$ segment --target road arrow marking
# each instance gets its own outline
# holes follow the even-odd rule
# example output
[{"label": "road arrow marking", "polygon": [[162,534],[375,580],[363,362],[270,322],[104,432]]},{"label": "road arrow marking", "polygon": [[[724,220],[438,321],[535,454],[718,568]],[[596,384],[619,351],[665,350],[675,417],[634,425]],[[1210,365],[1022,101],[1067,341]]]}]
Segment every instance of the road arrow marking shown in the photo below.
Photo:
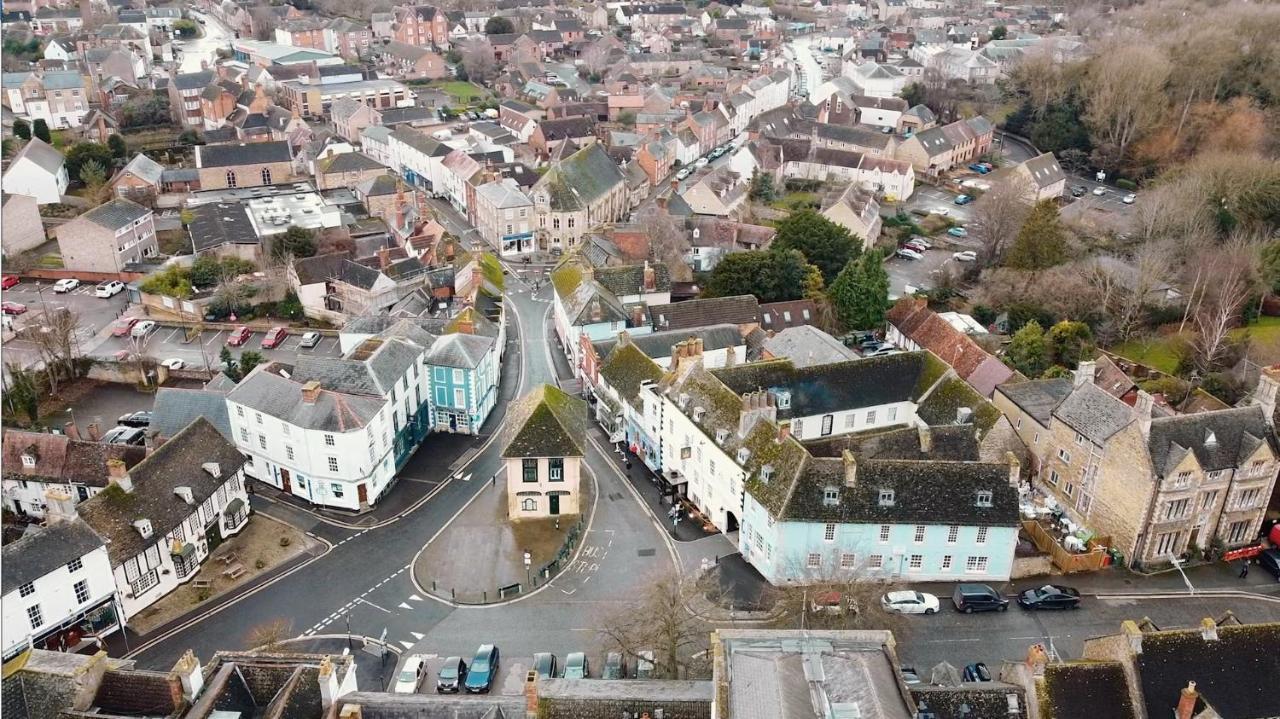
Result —
[{"label": "road arrow marking", "polygon": [[411,642],[408,642],[402,640],[398,642],[406,649],[411,649],[413,645]]},{"label": "road arrow marking", "polygon": [[415,632],[411,632],[411,633],[415,638],[417,640],[422,640],[425,636],[424,634]]},{"label": "road arrow marking", "polygon": [[417,601],[422,601],[421,597],[415,594],[411,594],[409,598],[410,600]]},{"label": "road arrow marking", "polygon": [[412,607],[408,604],[404,602],[401,602],[398,606],[398,608],[411,609]]}]

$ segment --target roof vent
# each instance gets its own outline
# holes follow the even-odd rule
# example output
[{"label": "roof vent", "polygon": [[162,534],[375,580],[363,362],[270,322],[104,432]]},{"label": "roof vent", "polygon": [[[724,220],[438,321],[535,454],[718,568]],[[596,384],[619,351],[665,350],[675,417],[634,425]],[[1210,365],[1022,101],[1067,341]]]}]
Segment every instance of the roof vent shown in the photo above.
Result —
[{"label": "roof vent", "polygon": [[153,527],[150,520],[145,518],[137,520],[132,523],[135,528],[144,539],[150,538],[153,533]]},{"label": "roof vent", "polygon": [[193,492],[189,486],[178,486],[174,488],[174,494],[179,497],[182,501],[188,505],[193,505],[195,504]]},{"label": "roof vent", "polygon": [[1213,446],[1217,445],[1216,434],[1211,430],[1207,430],[1205,435],[1204,444],[1207,446]]},{"label": "roof vent", "polygon": [[202,463],[201,468],[211,476],[215,478],[221,478],[221,469],[219,464],[215,462]]},{"label": "roof vent", "polygon": [[956,416],[956,423],[961,425],[970,423],[972,418],[973,410],[968,407],[961,407],[957,409]]}]

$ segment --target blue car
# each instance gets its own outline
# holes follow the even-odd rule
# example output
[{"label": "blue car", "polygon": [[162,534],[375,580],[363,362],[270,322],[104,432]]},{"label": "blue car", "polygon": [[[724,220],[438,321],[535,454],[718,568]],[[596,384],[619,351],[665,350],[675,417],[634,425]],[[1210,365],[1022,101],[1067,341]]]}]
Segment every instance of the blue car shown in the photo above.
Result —
[{"label": "blue car", "polygon": [[990,170],[982,164],[975,163],[969,165],[968,169],[981,175],[989,174]]},{"label": "blue car", "polygon": [[966,205],[972,202],[973,200],[972,196],[962,194],[957,196],[953,202],[957,205]]},{"label": "blue car", "polygon": [[492,643],[480,646],[467,673],[465,681],[465,690],[469,693],[489,692],[499,669],[500,661],[499,649]]},{"label": "blue car", "polygon": [[962,227],[952,227],[946,233],[951,236],[960,238],[967,237],[968,234],[966,229]]}]

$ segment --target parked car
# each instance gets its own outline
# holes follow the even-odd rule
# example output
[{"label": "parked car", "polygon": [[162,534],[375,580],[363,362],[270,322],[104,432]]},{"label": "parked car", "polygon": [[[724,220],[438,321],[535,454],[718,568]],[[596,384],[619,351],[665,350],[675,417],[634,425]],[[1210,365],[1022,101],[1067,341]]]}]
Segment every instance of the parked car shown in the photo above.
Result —
[{"label": "parked car", "polygon": [[136,338],[140,338],[144,337],[152,331],[157,325],[155,321],[149,320],[143,320],[137,322],[130,331],[130,335]]},{"label": "parked car", "polygon": [[15,302],[6,301],[1,303],[0,304],[0,310],[6,315],[19,315],[28,311],[27,305]]},{"label": "parked car", "polygon": [[903,245],[903,248],[911,250],[924,255],[928,248],[922,244],[913,241],[909,241]]},{"label": "parked car", "polygon": [[248,341],[252,334],[251,330],[246,326],[241,325],[236,327],[227,338],[226,344],[230,346],[242,346]]},{"label": "parked car", "polygon": [[64,278],[56,282],[53,287],[54,293],[65,293],[70,292],[78,288],[81,284],[78,279],[70,278]]},{"label": "parked car", "polygon": [[278,347],[284,340],[287,336],[287,332],[285,328],[281,327],[272,327],[266,334],[263,339],[261,345],[262,349],[272,349]]},{"label": "parked car", "polygon": [[946,217],[950,215],[950,209],[945,207],[938,207],[933,210],[933,214]]},{"label": "parked car", "polygon": [[148,427],[151,422],[151,412],[147,411],[137,411],[123,415],[118,418],[117,424],[128,427]]},{"label": "parked car", "polygon": [[314,348],[320,341],[322,337],[318,332],[311,331],[303,334],[299,344],[299,348]]},{"label": "parked car", "polygon": [[609,652],[606,656],[605,663],[601,675],[601,679],[626,679],[626,664],[624,656],[619,652]]},{"label": "parked car", "polygon": [[903,351],[890,345],[886,345],[876,349],[876,350],[866,353],[864,353],[864,357],[876,357],[900,353]]},{"label": "parked car", "polygon": [[468,673],[466,662],[460,657],[452,656],[447,658],[437,674],[436,687],[437,693],[458,693]]},{"label": "parked car", "polygon": [[962,679],[966,682],[988,682],[992,681],[991,675],[986,665],[982,662],[978,662],[967,665],[963,672]]},{"label": "parked car", "polygon": [[0,279],[0,289],[6,290],[20,283],[19,277],[15,275],[3,275]]},{"label": "parked car", "polygon": [[913,591],[904,590],[888,592],[882,597],[881,604],[886,611],[904,614],[935,614],[941,605],[938,599],[935,595]]},{"label": "parked car", "polygon": [[160,364],[170,370],[182,370],[185,366],[185,361],[179,358],[168,358]]},{"label": "parked car", "polygon": [[563,679],[584,679],[589,678],[589,662],[584,652],[574,652],[567,655],[564,667]]},{"label": "parked car", "polygon": [[494,682],[500,667],[500,652],[496,645],[486,644],[479,647],[469,668],[464,684],[465,689],[469,693],[489,692]]},{"label": "parked car", "polygon": [[110,298],[124,290],[125,286],[123,282],[116,280],[99,283],[95,288],[95,296],[99,298]]},{"label": "parked car", "polygon": [[954,237],[963,238],[968,236],[967,229],[958,226],[948,229],[947,234]]},{"label": "parked car", "polygon": [[553,654],[548,652],[540,652],[534,654],[533,659],[532,670],[538,674],[539,678],[545,679],[556,678],[558,663],[557,657]]},{"label": "parked car", "polygon": [[968,169],[981,175],[987,174],[991,171],[987,167],[979,163],[973,163],[968,166]]},{"label": "parked car", "polygon": [[1136,200],[1136,195],[1132,193],[1128,193],[1122,198],[1122,202],[1129,205],[1133,204]]},{"label": "parked car", "polygon": [[1258,564],[1265,570],[1276,577],[1277,581],[1280,581],[1280,549],[1274,548],[1270,548],[1262,551],[1256,558]]},{"label": "parked car", "polygon": [[1020,606],[1026,609],[1073,609],[1079,607],[1080,599],[1079,592],[1074,588],[1058,585],[1047,584],[1041,587],[1025,590],[1019,594],[1017,600]]},{"label": "parked car", "polygon": [[953,259],[959,262],[976,262],[977,258],[977,253],[974,251],[959,251],[952,254]]},{"label": "parked car", "polygon": [[694,164],[695,168],[702,168],[707,166],[710,160],[706,157],[701,157],[696,160]]},{"label": "parked car", "polygon": [[919,252],[908,248],[900,248],[895,253],[896,256],[908,260],[919,260],[923,259],[923,255]]},{"label": "parked car", "polygon": [[144,446],[146,430],[141,427],[117,426],[103,435],[101,441],[107,444]]},{"label": "parked car", "polygon": [[420,654],[414,654],[407,659],[397,677],[393,689],[393,693],[404,694],[415,694],[425,673],[426,665],[426,657]]},{"label": "parked car", "polygon": [[972,203],[974,198],[971,196],[966,194],[962,194],[957,196],[954,200],[954,204],[961,206],[966,205]]},{"label": "parked car", "polygon": [[640,650],[637,654],[639,657],[636,664],[636,679],[648,679],[652,678],[654,671],[654,653],[650,650]]},{"label": "parked car", "polygon": [[1086,187],[1082,185],[1075,185],[1071,187],[1070,193],[1072,197],[1081,197],[1085,195],[1088,191]]},{"label": "parked car", "polygon": [[927,238],[917,235],[911,237],[907,242],[910,244],[917,244],[927,249],[932,248],[932,243]]},{"label": "parked car", "polygon": [[952,598],[955,608],[959,611],[966,613],[985,611],[1007,611],[1009,601],[1003,597],[988,585],[982,584],[958,584],[953,592]]},{"label": "parked car", "polygon": [[114,337],[121,337],[129,335],[133,327],[139,322],[139,318],[122,318],[113,323],[111,333]]},{"label": "parked car", "polygon": [[725,153],[725,149],[722,147],[716,147],[709,153],[709,157],[714,160],[719,158]]},{"label": "parked car", "polygon": [[1103,186],[1099,186],[1094,188],[1092,194],[1096,196],[1102,196],[1106,194],[1106,188]]}]

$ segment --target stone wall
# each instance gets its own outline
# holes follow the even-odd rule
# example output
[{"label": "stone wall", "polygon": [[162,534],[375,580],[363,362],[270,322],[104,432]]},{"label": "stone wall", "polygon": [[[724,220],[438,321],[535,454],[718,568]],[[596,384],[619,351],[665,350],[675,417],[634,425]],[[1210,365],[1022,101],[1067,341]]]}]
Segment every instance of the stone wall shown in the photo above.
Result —
[{"label": "stone wall", "polygon": [[656,719],[659,715],[664,719],[711,719],[710,702],[693,702],[662,700],[643,700],[616,698],[555,698],[541,697],[538,704],[537,715],[538,719],[640,719],[647,711],[649,719]]}]

